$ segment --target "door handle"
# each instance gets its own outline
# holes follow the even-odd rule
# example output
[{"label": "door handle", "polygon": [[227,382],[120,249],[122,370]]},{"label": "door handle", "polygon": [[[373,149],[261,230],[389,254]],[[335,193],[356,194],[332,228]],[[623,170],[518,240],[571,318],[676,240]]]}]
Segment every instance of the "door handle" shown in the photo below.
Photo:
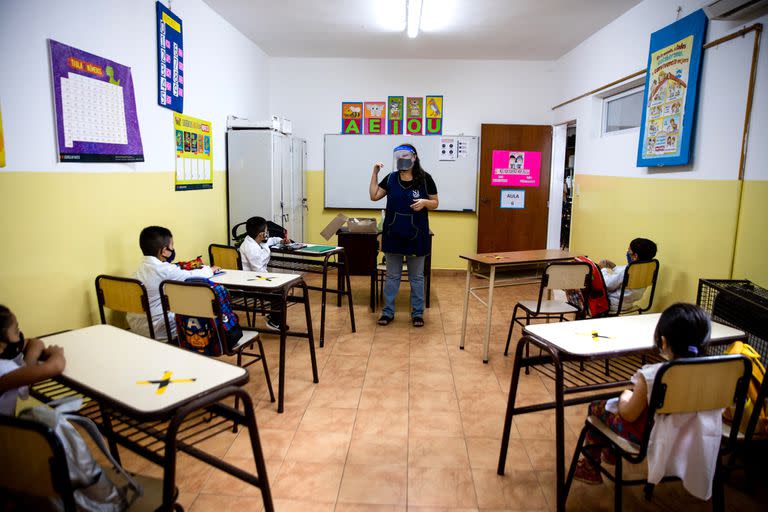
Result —
[{"label": "door handle", "polygon": [[487,198],[480,198],[480,202],[483,204],[487,204],[491,201]]}]

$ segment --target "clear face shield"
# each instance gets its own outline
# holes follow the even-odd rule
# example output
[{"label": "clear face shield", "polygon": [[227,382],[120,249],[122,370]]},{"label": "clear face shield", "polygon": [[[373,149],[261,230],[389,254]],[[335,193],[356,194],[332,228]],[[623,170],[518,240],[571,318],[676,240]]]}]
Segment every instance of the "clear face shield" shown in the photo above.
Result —
[{"label": "clear face shield", "polygon": [[416,156],[409,148],[397,147],[393,154],[393,169],[399,171],[406,171],[412,168],[414,164]]}]

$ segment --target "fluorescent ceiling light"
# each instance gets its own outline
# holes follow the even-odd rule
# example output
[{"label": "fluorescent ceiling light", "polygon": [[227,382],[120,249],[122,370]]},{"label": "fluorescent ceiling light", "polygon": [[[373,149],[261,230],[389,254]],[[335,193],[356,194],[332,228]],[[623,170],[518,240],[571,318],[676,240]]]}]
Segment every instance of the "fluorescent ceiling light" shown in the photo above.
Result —
[{"label": "fluorescent ceiling light", "polygon": [[403,32],[406,28],[406,8],[407,0],[402,0],[398,2],[392,2],[392,0],[375,0],[373,4],[372,15],[372,19],[377,27],[381,30],[388,32]]},{"label": "fluorescent ceiling light", "polygon": [[422,0],[407,0],[407,33],[409,38],[415,38],[418,34],[421,21],[422,7]]}]

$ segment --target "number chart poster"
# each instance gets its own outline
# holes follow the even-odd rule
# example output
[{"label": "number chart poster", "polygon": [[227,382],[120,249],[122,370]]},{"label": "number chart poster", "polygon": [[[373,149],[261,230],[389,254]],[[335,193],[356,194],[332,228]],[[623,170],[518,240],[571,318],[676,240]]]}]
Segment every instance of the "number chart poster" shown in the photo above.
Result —
[{"label": "number chart poster", "polygon": [[538,187],[540,183],[541,152],[494,150],[492,153],[492,167],[491,186],[511,186]]},{"label": "number chart poster", "polygon": [[695,124],[696,105],[704,37],[707,25],[707,17],[701,9],[651,35],[637,161],[637,166],[687,165],[690,160],[691,148]]},{"label": "number chart poster", "polygon": [[138,121],[134,91],[130,67],[115,62],[49,39],[49,45],[55,108],[59,162],[144,162],[143,150]]},{"label": "number chart poster", "polygon": [[174,123],[176,150],[176,158],[175,191],[203,189],[211,189],[213,185],[212,124],[207,121],[176,113],[173,117]]},{"label": "number chart poster", "polygon": [[158,1],[156,5],[158,60],[158,104],[180,113],[183,112],[184,69],[183,36],[182,20]]}]

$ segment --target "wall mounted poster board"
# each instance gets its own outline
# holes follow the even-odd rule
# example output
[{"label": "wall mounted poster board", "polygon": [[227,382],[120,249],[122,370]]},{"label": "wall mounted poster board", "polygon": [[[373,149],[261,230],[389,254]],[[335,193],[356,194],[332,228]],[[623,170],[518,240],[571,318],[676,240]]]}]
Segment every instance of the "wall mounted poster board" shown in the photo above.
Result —
[{"label": "wall mounted poster board", "polygon": [[492,165],[491,186],[519,186],[538,187],[540,183],[541,152],[517,151],[495,150],[492,153]]},{"label": "wall mounted poster board", "polygon": [[131,71],[129,67],[49,39],[50,60],[52,73],[59,161],[64,162],[72,161],[87,162],[144,162],[143,150],[138,121]]},{"label": "wall mounted poster board", "polygon": [[156,5],[157,38],[158,52],[158,104],[180,113],[183,111],[184,65],[183,38],[183,31],[182,20],[158,1]]},{"label": "wall mounted poster board", "polygon": [[174,119],[176,162],[175,187],[176,191],[203,189],[209,189],[213,187],[212,127],[210,122],[176,113]]},{"label": "wall mounted poster board", "polygon": [[[377,161],[384,162],[384,168],[378,173],[381,181],[393,168],[393,149],[401,144],[409,143],[415,146],[424,169],[431,174],[437,186],[440,203],[438,211],[476,211],[477,179],[479,164],[479,137],[449,135],[445,137],[411,137],[403,135],[370,135],[350,136],[335,134],[326,134],[324,148],[324,204],[325,208],[366,209],[380,210],[385,207],[385,200],[374,202],[370,200],[368,191],[373,165]],[[442,143],[446,138],[451,139],[465,148],[465,156],[448,161],[442,160]]]},{"label": "wall mounted poster board", "polygon": [[708,20],[703,10],[698,10],[651,35],[638,149],[637,166],[687,165],[690,160],[692,142],[695,129],[696,105],[704,39]]}]

